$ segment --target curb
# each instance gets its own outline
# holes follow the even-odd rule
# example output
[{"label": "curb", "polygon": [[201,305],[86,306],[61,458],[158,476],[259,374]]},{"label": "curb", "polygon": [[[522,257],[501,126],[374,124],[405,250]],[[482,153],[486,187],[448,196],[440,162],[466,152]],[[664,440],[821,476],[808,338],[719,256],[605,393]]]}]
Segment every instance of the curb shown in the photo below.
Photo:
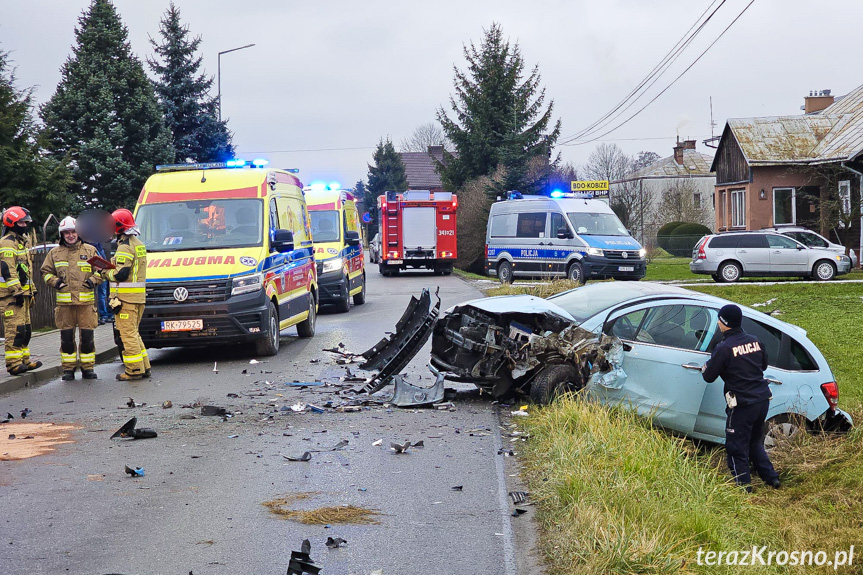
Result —
[{"label": "curb", "polygon": [[[62,369],[60,365],[44,366],[34,371],[23,374],[19,376],[9,376],[9,378],[4,380],[0,380],[0,395],[10,393],[28,387],[35,387],[45,383],[62,375]],[[115,345],[107,349],[96,353],[96,363],[99,364],[107,362],[119,356],[118,347]]]}]

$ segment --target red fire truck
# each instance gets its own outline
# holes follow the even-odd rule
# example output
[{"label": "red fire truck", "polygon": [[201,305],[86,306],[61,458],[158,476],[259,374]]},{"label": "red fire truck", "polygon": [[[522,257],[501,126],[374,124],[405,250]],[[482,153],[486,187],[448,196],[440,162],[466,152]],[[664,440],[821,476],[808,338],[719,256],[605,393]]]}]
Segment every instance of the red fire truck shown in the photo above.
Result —
[{"label": "red fire truck", "polygon": [[449,192],[432,192],[425,190],[409,190],[402,193],[389,191],[378,198],[381,249],[379,269],[383,276],[397,275],[401,269],[414,268],[425,268],[434,271],[438,275],[451,275],[457,255],[456,220],[457,196]]}]

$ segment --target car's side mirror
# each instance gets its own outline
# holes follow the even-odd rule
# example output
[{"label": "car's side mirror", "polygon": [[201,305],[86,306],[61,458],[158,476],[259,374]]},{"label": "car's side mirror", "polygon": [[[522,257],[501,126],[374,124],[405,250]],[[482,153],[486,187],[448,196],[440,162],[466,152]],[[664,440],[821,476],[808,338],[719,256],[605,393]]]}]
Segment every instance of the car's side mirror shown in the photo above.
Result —
[{"label": "car's side mirror", "polygon": [[560,239],[571,239],[574,237],[572,233],[565,227],[560,227],[557,231],[557,238]]},{"label": "car's side mirror", "polygon": [[346,244],[352,246],[359,245],[360,239],[359,232],[355,231],[346,231],[345,236]]},{"label": "car's side mirror", "polygon": [[292,230],[276,229],[271,244],[272,250],[282,253],[294,250],[294,240]]},{"label": "car's side mirror", "polygon": [[799,250],[801,250],[805,249],[805,247],[799,244],[795,247]]}]

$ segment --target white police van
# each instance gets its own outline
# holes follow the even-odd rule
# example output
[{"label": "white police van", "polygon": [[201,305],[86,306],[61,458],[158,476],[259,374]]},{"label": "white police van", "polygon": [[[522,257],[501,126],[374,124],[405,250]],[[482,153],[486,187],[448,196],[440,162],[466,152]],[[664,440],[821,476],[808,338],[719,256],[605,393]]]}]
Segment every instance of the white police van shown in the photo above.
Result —
[{"label": "white police van", "polygon": [[590,279],[638,280],[644,277],[646,269],[645,250],[629,233],[606,202],[576,194],[565,194],[557,199],[543,196],[524,196],[493,203],[490,210],[486,240],[486,273],[508,284],[516,277],[564,277],[582,283]]}]

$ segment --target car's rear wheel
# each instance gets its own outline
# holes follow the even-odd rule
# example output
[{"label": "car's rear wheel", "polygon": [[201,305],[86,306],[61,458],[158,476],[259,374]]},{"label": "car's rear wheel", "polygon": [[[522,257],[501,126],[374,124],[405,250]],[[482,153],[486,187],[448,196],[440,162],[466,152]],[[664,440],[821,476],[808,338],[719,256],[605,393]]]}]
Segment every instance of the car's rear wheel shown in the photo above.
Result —
[{"label": "car's rear wheel", "polygon": [[584,276],[583,268],[581,264],[574,261],[569,267],[567,271],[567,279],[575,282],[579,284],[585,283]]},{"label": "car's rear wheel", "polygon": [[568,391],[578,391],[581,387],[577,371],[574,366],[566,364],[559,364],[557,365],[551,365],[545,368],[539,373],[531,384],[530,391],[530,398],[532,402],[542,405],[550,403],[554,398]]},{"label": "car's rear wheel", "polygon": [[780,414],[769,419],[765,422],[764,429],[764,446],[767,451],[787,445],[798,437],[800,433],[806,431],[805,419],[802,416],[794,414]]},{"label": "car's rear wheel", "polygon": [[353,296],[353,301],[354,305],[363,305],[366,300],[366,283],[365,274],[363,274],[362,279],[362,287],[361,291]]},{"label": "car's rear wheel", "polygon": [[813,267],[813,271],[812,275],[814,279],[821,281],[829,281],[835,278],[836,274],[836,268],[830,261],[824,260],[819,260]]},{"label": "car's rear wheel", "polygon": [[497,267],[497,276],[501,283],[508,284],[513,283],[513,273],[512,266],[510,262],[504,260],[499,263]]},{"label": "car's rear wheel", "polygon": [[721,264],[718,270],[717,276],[719,277],[718,281],[722,283],[732,283],[737,281],[740,279],[742,272],[740,265],[732,261],[728,261]]},{"label": "car's rear wheel", "polygon": [[315,333],[316,313],[316,303],[314,294],[310,293],[309,295],[310,305],[308,318],[297,325],[297,331],[299,336],[305,338],[309,338],[313,337]]},{"label": "car's rear wheel", "polygon": [[275,306],[271,300],[268,304],[268,332],[266,337],[255,342],[256,354],[260,356],[274,356],[278,353],[280,341],[279,317]]}]

